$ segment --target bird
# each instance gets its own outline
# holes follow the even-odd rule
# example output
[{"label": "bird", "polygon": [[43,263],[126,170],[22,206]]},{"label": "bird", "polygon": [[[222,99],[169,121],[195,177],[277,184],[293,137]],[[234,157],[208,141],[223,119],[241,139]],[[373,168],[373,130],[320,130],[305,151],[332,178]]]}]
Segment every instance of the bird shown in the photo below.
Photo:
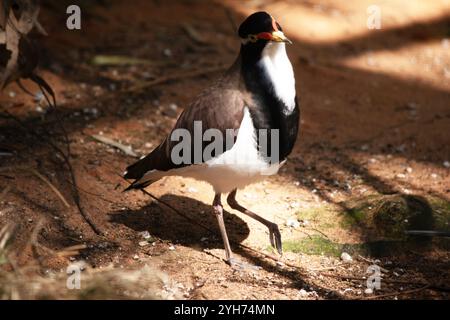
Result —
[{"label": "bird", "polygon": [[[237,191],[251,184],[264,180],[267,176],[276,174],[293,149],[299,132],[300,110],[296,92],[294,72],[286,50],[286,44],[293,44],[285,35],[281,26],[268,12],[260,11],[249,15],[240,25],[237,33],[241,41],[240,51],[233,64],[215,81],[198,95],[179,116],[174,127],[162,142],[152,152],[126,168],[123,178],[133,180],[126,190],[143,189],[162,178],[168,176],[188,177],[207,182],[212,186],[215,194],[212,203],[213,211],[217,219],[225,250],[226,262],[232,266],[239,266],[243,263],[233,255],[229,241],[223,217],[222,195],[227,194],[227,202],[230,207],[260,222],[268,228],[271,245],[282,255],[282,241],[278,225],[240,205],[236,199]],[[199,132],[202,139],[188,139],[184,145],[189,147],[180,152],[180,137],[184,135],[195,137]],[[216,149],[210,146],[214,139]],[[221,141],[220,134],[226,138]]]}]

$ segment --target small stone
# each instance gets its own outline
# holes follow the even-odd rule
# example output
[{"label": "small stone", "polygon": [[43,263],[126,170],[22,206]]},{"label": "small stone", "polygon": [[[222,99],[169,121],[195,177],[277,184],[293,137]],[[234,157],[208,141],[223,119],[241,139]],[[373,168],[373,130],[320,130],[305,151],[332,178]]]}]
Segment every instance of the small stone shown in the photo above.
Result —
[{"label": "small stone", "polygon": [[352,262],[353,260],[351,256],[346,252],[343,252],[340,257],[343,262],[348,263]]},{"label": "small stone", "polygon": [[400,173],[396,175],[396,177],[402,179],[406,178],[406,175],[401,173]]},{"label": "small stone", "polygon": [[203,237],[200,239],[201,242],[205,242],[209,239],[207,237]]},{"label": "small stone", "polygon": [[449,168],[450,168],[450,161],[444,161],[443,164],[444,167]]},{"label": "small stone", "polygon": [[147,240],[151,239],[151,236],[149,232],[147,231],[142,231],[144,232],[140,232],[140,234],[143,238]]},{"label": "small stone", "polygon": [[134,261],[135,260],[139,260],[139,254],[138,256],[137,254],[133,256]]},{"label": "small stone", "polygon": [[365,151],[369,150],[369,146],[366,144],[365,144],[360,147],[361,151]]},{"label": "small stone", "polygon": [[301,207],[299,206],[301,205],[297,202],[291,202],[289,205],[289,207],[293,209]]},{"label": "small stone", "polygon": [[307,291],[303,289],[299,290],[299,293],[301,297],[308,297],[309,295]]},{"label": "small stone", "polygon": [[163,53],[166,57],[170,57],[172,56],[172,52],[171,49],[167,48],[165,49],[164,49]]},{"label": "small stone", "polygon": [[141,241],[138,243],[140,247],[143,247],[149,245],[149,242],[147,241]]},{"label": "small stone", "polygon": [[286,223],[287,226],[289,227],[296,228],[300,227],[300,222],[296,219],[288,219]]},{"label": "small stone", "polygon": [[44,100],[45,98],[44,94],[40,91],[36,93],[33,97],[33,99],[34,101],[39,103],[40,102]]},{"label": "small stone", "polygon": [[16,97],[16,93],[13,91],[9,91],[9,97],[12,98]]},{"label": "small stone", "polygon": [[435,173],[433,173],[429,176],[431,176],[431,178],[435,179],[439,176]]},{"label": "small stone", "polygon": [[369,288],[365,289],[364,293],[368,295],[374,294],[373,293],[373,289]]},{"label": "small stone", "polygon": [[412,173],[413,169],[411,167],[407,167],[406,170],[407,173]]},{"label": "small stone", "polygon": [[177,114],[177,105],[172,103],[173,104],[171,104],[162,110],[162,113],[167,116],[172,118],[176,118]]},{"label": "small stone", "polygon": [[171,247],[170,245],[168,249],[172,251],[176,250],[175,249],[175,248],[172,244]]}]

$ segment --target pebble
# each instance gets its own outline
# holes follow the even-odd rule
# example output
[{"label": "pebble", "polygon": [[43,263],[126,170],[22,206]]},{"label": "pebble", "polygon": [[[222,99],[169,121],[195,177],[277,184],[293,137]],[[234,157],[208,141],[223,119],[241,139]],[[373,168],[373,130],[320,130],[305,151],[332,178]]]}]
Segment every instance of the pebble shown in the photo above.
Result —
[{"label": "pebble", "polygon": [[139,246],[143,247],[149,245],[149,242],[147,241],[140,241],[139,244]]},{"label": "pebble", "polygon": [[164,48],[163,54],[168,57],[171,57],[172,56],[172,52],[171,49],[167,48],[165,50]]},{"label": "pebble", "polygon": [[175,248],[172,244],[171,247],[170,245],[168,249],[172,251],[176,250],[175,249]]},{"label": "pebble", "polygon": [[301,297],[308,297],[309,295],[309,294],[306,290],[302,289],[298,291],[300,292],[299,293]]},{"label": "pebble", "polygon": [[288,219],[286,223],[287,226],[289,227],[296,228],[300,227],[300,222],[296,219]]},{"label": "pebble", "polygon": [[40,102],[45,99],[45,98],[44,94],[40,91],[36,93],[33,97],[33,99],[34,101],[39,103]]},{"label": "pebble", "polygon": [[352,257],[346,252],[343,252],[340,257],[342,261],[347,262],[345,263],[349,263],[353,261]]},{"label": "pebble", "polygon": [[450,168],[450,161],[444,161],[443,164],[444,167],[449,168]]},{"label": "pebble", "polygon": [[402,179],[406,178],[406,175],[401,173],[400,173],[396,175],[396,177]]},{"label": "pebble", "polygon": [[134,261],[135,260],[139,260],[139,254],[138,256],[137,254],[133,256]]},{"label": "pebble", "polygon": [[365,151],[369,150],[369,146],[366,144],[365,144],[360,147],[361,151]]},{"label": "pebble", "polygon": [[368,288],[366,289],[365,289],[364,293],[368,295],[373,294],[373,289],[369,288]]},{"label": "pebble", "polygon": [[176,104],[173,103],[171,104],[165,108],[163,109],[162,113],[167,116],[172,118],[176,118],[177,114],[177,110],[178,108]]},{"label": "pebble", "polygon": [[411,167],[407,167],[406,170],[407,173],[412,173],[413,169]]},{"label": "pebble", "polygon": [[149,232],[148,231],[144,231],[139,234],[143,237],[143,238],[147,240],[151,238],[151,236]]}]

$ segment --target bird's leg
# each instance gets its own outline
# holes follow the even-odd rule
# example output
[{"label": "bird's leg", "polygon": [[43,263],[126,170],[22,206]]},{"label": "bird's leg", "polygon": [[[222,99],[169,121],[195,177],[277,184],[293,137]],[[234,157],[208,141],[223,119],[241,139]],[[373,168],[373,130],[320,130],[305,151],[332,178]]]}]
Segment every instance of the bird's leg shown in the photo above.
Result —
[{"label": "bird's leg", "polygon": [[216,194],[213,202],[213,206],[218,222],[223,241],[225,249],[227,263],[232,267],[240,270],[247,269],[259,270],[259,268],[253,265],[242,262],[234,258],[232,253],[227,234],[223,217],[223,207],[221,201],[221,194]]},{"label": "bird's leg", "polygon": [[218,222],[223,241],[226,255],[226,259],[228,263],[230,263],[232,259],[232,253],[227,234],[223,217],[223,207],[221,201],[221,194],[216,194],[214,198],[213,205],[214,211],[216,215]]},{"label": "bird's leg", "polygon": [[230,207],[243,213],[249,216],[263,224],[268,227],[270,235],[270,242],[273,247],[277,249],[278,252],[281,256],[282,252],[282,248],[281,235],[278,226],[274,223],[265,219],[242,206],[237,202],[236,197],[237,190],[235,189],[227,196],[227,201]]}]

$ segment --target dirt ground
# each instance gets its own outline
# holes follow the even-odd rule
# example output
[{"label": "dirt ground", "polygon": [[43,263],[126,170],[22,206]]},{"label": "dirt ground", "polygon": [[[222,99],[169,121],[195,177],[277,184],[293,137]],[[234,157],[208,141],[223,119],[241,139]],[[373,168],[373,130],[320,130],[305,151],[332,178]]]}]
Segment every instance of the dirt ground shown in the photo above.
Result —
[{"label": "dirt ground", "polygon": [[[10,259],[17,266],[37,265],[40,274],[63,271],[70,262],[82,260],[97,270],[111,265],[117,268],[130,269],[148,265],[163,271],[177,286],[173,297],[185,299],[449,299],[450,265],[449,238],[426,239],[426,245],[407,240],[387,242],[379,251],[374,245],[390,239],[351,214],[361,209],[372,211],[371,200],[381,207],[388,199],[417,203],[436,219],[435,229],[450,231],[450,4],[446,1],[381,1],[382,27],[379,31],[366,28],[367,8],[372,1],[293,1],[153,1],[135,0],[132,5],[127,1],[82,1],[82,30],[70,31],[65,28],[66,15],[63,5],[43,4],[39,20],[50,36],[38,36],[42,52],[40,73],[54,89],[58,103],[57,111],[48,110],[45,102],[22,92],[14,83],[0,94],[0,149],[12,151],[12,156],[0,156],[0,226],[13,222],[15,230],[10,249]],[[92,135],[100,135],[130,146],[139,156],[151,151],[169,131],[182,109],[222,71],[202,72],[231,64],[237,55],[240,43],[234,34],[230,16],[237,24],[255,10],[266,10],[276,18],[294,44],[288,47],[288,54],[294,67],[302,117],[298,142],[286,165],[278,175],[240,191],[238,197],[242,204],[280,225],[285,251],[279,263],[258,253],[239,247],[239,243],[273,256],[265,227],[226,206],[225,220],[235,253],[239,258],[261,268],[250,271],[234,270],[225,264],[221,238],[210,206],[213,198],[212,187],[201,182],[175,177],[165,178],[147,188],[148,192],[177,209],[178,213],[140,192],[121,192],[128,184],[119,176],[135,159],[112,147],[94,140]],[[367,268],[375,263],[382,269],[381,289],[366,293]],[[64,130],[70,139],[70,161],[76,180],[76,189],[60,155],[51,145],[65,149]],[[143,59],[122,65],[101,65],[94,58],[100,55],[117,55]],[[86,245],[77,255],[67,256],[52,254],[74,245]],[[76,204],[77,194],[82,210],[102,234],[97,234],[81,214]],[[182,217],[180,213],[211,229],[213,234]],[[342,252],[348,252],[354,260],[347,263],[340,258]],[[38,91],[30,81],[23,82],[32,93]],[[59,191],[59,197],[44,179]],[[295,218],[299,226],[288,226]],[[157,83],[166,76],[173,80]]]}]

